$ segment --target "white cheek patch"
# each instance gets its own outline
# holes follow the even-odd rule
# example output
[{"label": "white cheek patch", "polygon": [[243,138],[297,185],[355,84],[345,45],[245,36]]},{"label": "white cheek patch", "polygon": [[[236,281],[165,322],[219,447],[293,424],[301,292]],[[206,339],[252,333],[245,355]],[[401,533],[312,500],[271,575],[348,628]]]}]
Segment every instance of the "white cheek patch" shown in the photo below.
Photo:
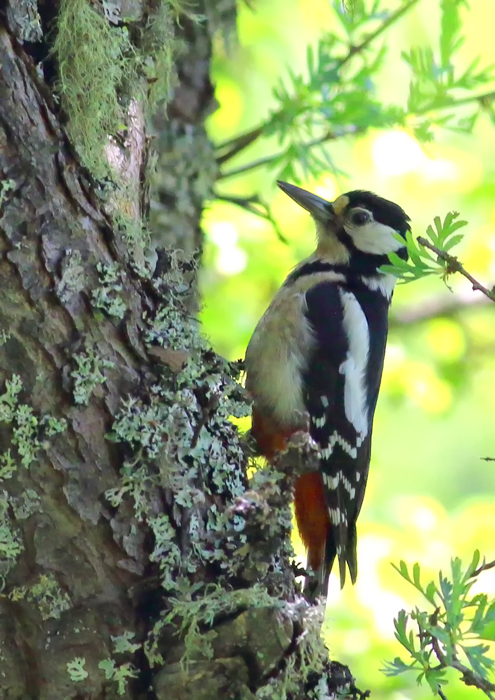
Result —
[{"label": "white cheek patch", "polygon": [[358,435],[356,444],[358,448],[367,436],[369,427],[368,418],[366,373],[368,360],[370,343],[368,323],[364,313],[354,294],[339,288],[339,294],[341,299],[343,311],[343,323],[349,346],[346,360],[340,365],[339,372],[345,376],[344,395],[344,405],[346,418],[354,427]]},{"label": "white cheek patch", "polygon": [[396,251],[404,247],[405,243],[396,239],[397,231],[386,225],[375,221],[371,221],[363,226],[354,226],[351,224],[344,224],[344,228],[351,238],[356,248],[361,251],[367,253],[381,255]]}]

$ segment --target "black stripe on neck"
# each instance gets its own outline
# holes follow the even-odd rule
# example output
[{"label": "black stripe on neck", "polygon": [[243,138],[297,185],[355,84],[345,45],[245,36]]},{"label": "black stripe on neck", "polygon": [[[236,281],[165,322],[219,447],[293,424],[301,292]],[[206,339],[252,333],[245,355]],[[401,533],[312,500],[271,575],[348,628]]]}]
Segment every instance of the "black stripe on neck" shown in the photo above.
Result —
[{"label": "black stripe on neck", "polygon": [[290,285],[302,277],[317,273],[326,272],[335,272],[340,274],[344,274],[346,278],[349,272],[349,267],[346,265],[336,265],[319,260],[304,264],[292,271],[285,280],[284,285]]},{"label": "black stripe on neck", "polygon": [[[304,264],[290,273],[284,283],[284,286],[289,286],[302,277],[308,276],[313,274],[333,272],[342,275],[346,281],[338,283],[345,286],[363,286],[364,284],[360,278],[364,276],[369,277],[376,277],[380,274],[375,266],[371,265],[355,267],[355,265],[335,264],[322,261],[316,261]],[[384,255],[385,260],[379,264],[382,265],[389,261]],[[381,256],[372,256],[376,258]]]},{"label": "black stripe on neck", "polygon": [[[322,272],[333,272],[344,275],[349,284],[362,284],[359,278],[363,276],[370,277],[379,275],[379,267],[390,263],[387,255],[380,255],[361,252],[352,243],[352,256],[349,264],[334,264],[320,260],[306,263],[291,272],[288,276],[284,284],[289,285],[293,283],[298,279],[304,276]],[[407,248],[403,247],[394,252],[402,259],[407,260],[408,257]]]}]

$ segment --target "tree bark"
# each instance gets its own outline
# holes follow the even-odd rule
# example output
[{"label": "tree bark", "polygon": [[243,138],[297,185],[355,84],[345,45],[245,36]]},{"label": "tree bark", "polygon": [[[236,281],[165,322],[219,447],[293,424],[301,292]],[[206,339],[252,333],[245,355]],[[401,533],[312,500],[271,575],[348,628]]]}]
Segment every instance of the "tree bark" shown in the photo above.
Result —
[{"label": "tree bark", "polygon": [[[353,688],[349,671],[329,661],[319,638],[319,614],[298,597],[290,560],[290,490],[281,474],[267,468],[247,486],[245,449],[228,416],[249,411],[242,388],[235,382],[239,369],[218,357],[207,347],[192,316],[202,207],[213,186],[217,169],[203,123],[214,104],[209,72],[212,24],[223,22],[217,8],[199,7],[177,18],[165,1],[108,2],[11,0],[0,4],[0,388],[0,572],[2,576],[0,631],[1,654],[0,695],[11,700],[41,700],[131,698],[306,698],[313,689],[332,697],[337,688]],[[142,224],[149,209],[147,176],[151,150],[144,94],[153,82],[141,67],[132,92],[119,97],[125,129],[109,135],[100,157],[114,168],[109,178],[91,170],[71,129],[71,117],[59,87],[65,58],[53,51],[63,12],[94,12],[113,32],[125,29],[133,45],[121,60],[135,61],[134,50],[147,51],[143,38],[152,22],[168,13],[170,49],[176,81],[172,99],[155,119],[161,177],[153,212],[153,240],[161,246],[154,265]],[[70,51],[82,51],[87,37]]]}]

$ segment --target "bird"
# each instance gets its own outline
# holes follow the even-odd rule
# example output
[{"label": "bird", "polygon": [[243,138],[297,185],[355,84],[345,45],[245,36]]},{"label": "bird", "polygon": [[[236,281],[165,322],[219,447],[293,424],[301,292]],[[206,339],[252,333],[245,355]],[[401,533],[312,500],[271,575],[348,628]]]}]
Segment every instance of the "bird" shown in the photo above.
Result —
[{"label": "bird", "polygon": [[329,575],[337,557],[341,589],[345,584],[347,568],[353,585],[357,577],[357,521],[363,501],[370,463],[372,426],[382,375],[388,330],[388,312],[396,281],[394,274],[380,270],[388,261],[390,252],[407,261],[406,233],[410,230],[410,218],[399,205],[367,190],[350,191],[330,201],[293,184],[277,181],[278,187],[311,215],[316,228],[316,250],[290,272],[255,328],[245,354],[246,388],[253,401],[251,433],[261,454],[271,463],[286,447],[291,435],[299,431],[307,431],[317,447],[317,470],[297,476],[294,489],[294,507],[297,526],[307,553],[307,575],[303,593],[310,602],[327,595]]}]

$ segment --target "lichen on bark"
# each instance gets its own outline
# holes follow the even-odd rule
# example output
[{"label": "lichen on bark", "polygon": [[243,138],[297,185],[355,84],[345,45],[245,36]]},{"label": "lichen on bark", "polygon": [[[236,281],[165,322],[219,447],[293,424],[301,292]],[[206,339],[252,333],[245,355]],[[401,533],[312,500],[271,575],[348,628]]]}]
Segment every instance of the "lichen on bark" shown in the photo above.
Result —
[{"label": "lichen on bark", "polygon": [[[52,3],[27,3],[38,15],[42,33],[26,35],[18,12],[7,12],[0,25],[0,198],[0,385],[6,396],[0,433],[1,531],[4,557],[0,646],[5,668],[0,687],[8,699],[126,698],[304,698],[329,685],[330,666],[320,642],[314,611],[298,596],[291,565],[290,492],[283,474],[274,469],[260,470],[248,484],[244,443],[229,417],[248,413],[249,403],[239,381],[241,366],[218,357],[207,344],[195,318],[197,269],[202,237],[200,219],[205,198],[210,198],[217,170],[203,122],[215,106],[209,71],[213,30],[235,14],[234,3],[206,3],[188,7],[163,0],[62,0]],[[148,219],[148,166],[155,160],[164,171],[153,208],[159,215]],[[146,113],[159,94],[168,104],[154,119],[158,157],[153,159]],[[158,251],[145,252],[149,228]]]}]

